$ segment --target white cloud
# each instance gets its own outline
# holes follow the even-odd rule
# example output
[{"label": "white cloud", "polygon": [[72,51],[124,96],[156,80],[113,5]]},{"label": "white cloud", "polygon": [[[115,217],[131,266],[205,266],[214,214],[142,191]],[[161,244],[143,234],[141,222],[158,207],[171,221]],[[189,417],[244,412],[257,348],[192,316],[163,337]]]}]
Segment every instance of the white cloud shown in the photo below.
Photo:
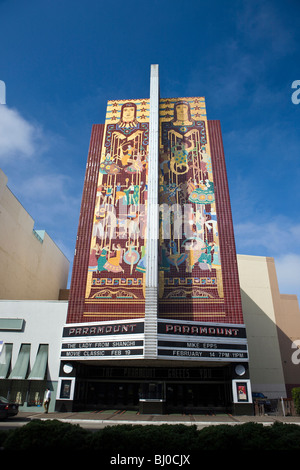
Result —
[{"label": "white cloud", "polygon": [[49,197],[53,197],[56,199],[64,199],[65,195],[64,196],[65,187],[68,181],[68,177],[64,175],[51,173],[53,174],[46,173],[44,174],[34,175],[23,182],[20,188],[27,198],[32,199],[37,199],[37,195],[40,200],[48,199]]},{"label": "white cloud", "polygon": [[35,153],[38,147],[40,150],[42,135],[40,127],[24,119],[18,111],[10,108],[5,105],[0,105],[0,163],[12,157],[32,157]]},{"label": "white cloud", "polygon": [[70,177],[59,173],[49,173],[45,171],[45,173],[33,175],[20,183],[19,188],[20,193],[23,194],[23,199],[29,208],[33,205],[36,220],[47,225],[56,225],[59,219],[67,223],[74,214],[74,210],[79,207],[80,200],[78,195],[79,193],[74,186]]},{"label": "white cloud", "polygon": [[38,224],[54,227],[58,218],[62,219],[73,213],[73,207],[78,207],[78,196],[72,194],[75,192],[70,175],[64,175],[59,169],[59,164],[55,161],[55,169],[52,165],[53,155],[60,154],[65,150],[61,136],[42,131],[40,125],[26,120],[18,110],[9,108],[5,105],[0,105],[0,167],[2,164],[9,179],[9,186]]},{"label": "white cloud", "polygon": [[250,222],[235,225],[235,234],[239,244],[240,249],[252,247],[258,250],[265,249],[268,256],[273,256],[269,253],[274,253],[274,255],[290,252],[298,251],[300,250],[299,243],[300,224],[292,221],[287,217],[281,216],[276,216],[271,221],[258,217],[257,222],[258,223]]},{"label": "white cloud", "polygon": [[240,223],[235,226],[235,232],[236,236],[239,240],[240,247],[257,247],[257,249],[264,248],[268,253],[272,252],[278,253],[282,253],[287,250],[292,251],[293,247],[298,247],[298,233],[300,229],[300,225],[292,223],[287,217],[281,216],[273,217],[273,220],[262,219],[258,219],[257,223],[251,222]]}]

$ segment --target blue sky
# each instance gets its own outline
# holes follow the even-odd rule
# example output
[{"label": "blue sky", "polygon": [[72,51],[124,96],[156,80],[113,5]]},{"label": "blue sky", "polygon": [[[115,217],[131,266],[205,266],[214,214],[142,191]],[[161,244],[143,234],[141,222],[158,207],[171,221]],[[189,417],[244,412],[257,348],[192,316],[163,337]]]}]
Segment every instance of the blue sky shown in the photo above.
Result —
[{"label": "blue sky", "polygon": [[0,79],[6,84],[6,105],[0,105],[0,166],[8,177],[8,185],[35,221],[35,229],[45,229],[71,261],[73,257],[91,128],[93,123],[104,123],[107,99],[149,98],[150,65],[159,64],[161,97],[205,96],[208,118],[221,120],[237,248],[237,253],[274,257],[281,292],[300,294],[300,104],[292,103],[292,83],[300,78],[300,4],[298,0],[270,1],[246,0],[215,0],[211,2],[199,0],[106,1],[98,0],[47,0],[0,0]]}]

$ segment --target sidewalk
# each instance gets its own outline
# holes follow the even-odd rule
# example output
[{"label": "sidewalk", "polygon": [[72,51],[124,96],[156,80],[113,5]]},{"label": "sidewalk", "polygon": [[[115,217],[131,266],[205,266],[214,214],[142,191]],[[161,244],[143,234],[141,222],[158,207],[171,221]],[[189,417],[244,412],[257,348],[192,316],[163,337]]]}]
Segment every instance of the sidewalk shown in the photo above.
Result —
[{"label": "sidewalk", "polygon": [[275,415],[249,416],[235,416],[228,414],[209,415],[199,414],[184,415],[180,414],[153,415],[141,414],[135,411],[112,410],[106,410],[102,411],[80,412],[63,413],[49,412],[48,414],[40,413],[20,412],[14,419],[21,421],[30,421],[36,419],[55,419],[66,422],[77,424],[89,422],[92,424],[110,425],[123,424],[140,424],[144,425],[152,424],[156,425],[165,424],[181,424],[202,426],[224,424],[234,425],[249,422],[254,422],[261,423],[265,425],[270,425],[277,421],[284,423],[291,423],[300,425],[300,416],[285,416]]}]

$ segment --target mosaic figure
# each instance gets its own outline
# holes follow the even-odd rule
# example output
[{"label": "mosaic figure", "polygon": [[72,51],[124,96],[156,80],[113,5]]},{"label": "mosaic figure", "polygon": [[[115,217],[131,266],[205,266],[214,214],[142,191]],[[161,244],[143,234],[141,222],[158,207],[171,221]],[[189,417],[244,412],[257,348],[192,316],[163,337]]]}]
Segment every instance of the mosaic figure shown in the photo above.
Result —
[{"label": "mosaic figure", "polygon": [[[128,318],[132,317],[132,302],[135,301],[135,310],[139,309],[139,315],[144,316],[144,289],[146,240],[145,235],[145,219],[147,200],[148,137],[149,117],[149,100],[108,101],[101,160],[99,170],[92,241],[86,291],[86,316],[90,310],[98,319],[113,318],[126,318],[124,311],[128,310]],[[111,299],[120,298],[120,285],[122,285],[122,297],[125,303],[115,305],[113,314],[111,304],[107,303],[107,291]]]},{"label": "mosaic figure", "polygon": [[[219,247],[217,219],[213,178],[206,122],[205,105],[200,98],[160,100],[160,162],[159,166],[160,204],[170,205],[170,218],[160,217],[160,316],[165,316],[169,318],[202,319],[205,309],[203,299],[208,307],[207,298],[211,303],[211,309],[215,308],[214,301],[219,305],[223,297],[221,265],[221,255]],[[175,204],[182,208],[182,220],[183,229],[180,233],[176,228],[179,223],[175,209]],[[203,278],[201,290],[192,288],[190,284],[192,279],[198,278],[200,273]],[[180,279],[180,287],[171,280]],[[176,304],[172,304],[173,297]],[[165,210],[164,215],[169,211]]]}]

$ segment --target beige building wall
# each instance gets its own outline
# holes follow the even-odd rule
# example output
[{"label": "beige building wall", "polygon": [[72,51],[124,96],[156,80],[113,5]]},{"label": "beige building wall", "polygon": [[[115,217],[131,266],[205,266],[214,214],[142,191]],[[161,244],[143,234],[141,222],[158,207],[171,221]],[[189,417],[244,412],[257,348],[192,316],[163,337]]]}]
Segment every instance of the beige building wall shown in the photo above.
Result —
[{"label": "beige building wall", "polygon": [[291,397],[291,390],[295,387],[300,387],[300,311],[297,295],[286,295],[282,294],[280,297],[280,308],[277,309],[276,314],[279,341],[281,349],[282,361],[284,368],[284,373],[288,397]]},{"label": "beige building wall", "polygon": [[34,221],[7,186],[7,177],[0,168],[0,299],[9,299],[13,300],[20,299],[27,300],[31,299],[40,300],[57,300],[61,289],[66,289],[68,280],[69,261],[45,231],[34,231]]},{"label": "beige building wall", "polygon": [[242,300],[244,317],[247,333],[249,352],[249,360],[252,391],[257,392],[261,392],[270,398],[275,398],[286,397],[285,380],[282,361],[276,322],[277,320],[276,311],[278,311],[278,301],[280,304],[280,295],[278,287],[274,262],[273,258],[243,255],[237,255]]}]

